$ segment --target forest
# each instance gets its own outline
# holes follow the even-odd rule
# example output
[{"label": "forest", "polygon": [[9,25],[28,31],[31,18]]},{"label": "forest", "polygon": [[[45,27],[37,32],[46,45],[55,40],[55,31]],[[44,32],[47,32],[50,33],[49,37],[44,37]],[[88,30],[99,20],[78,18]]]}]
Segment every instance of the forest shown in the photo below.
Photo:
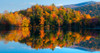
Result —
[{"label": "forest", "polygon": [[78,10],[82,12],[83,13],[90,14],[92,16],[100,16],[99,11],[100,13],[100,3],[98,2],[95,4],[88,5],[81,7],[75,8],[75,10]]},{"label": "forest", "polygon": [[50,28],[51,27],[70,27],[74,28],[75,25],[75,27],[86,28],[92,28],[99,27],[100,23],[100,21],[99,16],[93,17],[90,16],[90,14],[81,13],[80,11],[76,11],[70,8],[65,8],[62,6],[61,6],[58,8],[53,4],[49,6],[39,5],[37,4],[31,7],[32,8],[27,8],[27,9],[14,12],[9,12],[1,13],[0,16],[0,25],[3,26],[7,27],[10,26],[25,27],[38,27],[42,26]]}]

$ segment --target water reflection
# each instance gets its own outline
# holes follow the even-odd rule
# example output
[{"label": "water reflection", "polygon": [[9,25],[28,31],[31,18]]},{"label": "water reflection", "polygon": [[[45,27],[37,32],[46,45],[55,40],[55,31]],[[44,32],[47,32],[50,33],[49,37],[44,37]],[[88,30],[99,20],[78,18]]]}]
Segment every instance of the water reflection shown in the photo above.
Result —
[{"label": "water reflection", "polygon": [[30,31],[28,27],[24,27],[22,28],[16,28],[12,30],[8,31],[4,30],[0,32],[0,38],[1,42],[2,40],[6,41],[6,43],[10,41],[13,41],[18,42],[23,39],[27,37],[30,37]]},{"label": "water reflection", "polygon": [[11,30],[1,30],[0,33],[0,41],[4,41],[5,43],[6,44],[7,44],[12,41],[22,43],[28,45],[26,46],[30,46],[30,47],[38,50],[39,49],[49,49],[56,50],[54,49],[58,47],[61,48],[73,48],[81,50],[94,51],[100,51],[100,43],[99,39],[100,41],[100,37],[99,34],[100,36],[100,31],[98,30],[89,29],[73,30],[74,31],[65,30],[61,29],[61,28],[49,30],[49,29],[47,30],[43,27],[37,28],[21,27],[17,27],[19,28],[14,28]]}]

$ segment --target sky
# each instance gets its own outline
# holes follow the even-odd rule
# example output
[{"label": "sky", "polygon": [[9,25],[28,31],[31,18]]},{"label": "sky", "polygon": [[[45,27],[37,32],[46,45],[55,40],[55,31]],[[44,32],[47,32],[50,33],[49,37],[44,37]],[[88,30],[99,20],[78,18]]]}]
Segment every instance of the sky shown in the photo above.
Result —
[{"label": "sky", "polygon": [[100,2],[100,0],[0,0],[0,13],[2,13],[6,10],[9,10],[7,11],[12,12],[20,10],[26,9],[32,6],[33,5],[37,4],[42,5],[51,5],[53,3],[57,6],[63,5],[67,5],[80,3],[89,1],[93,1]]}]

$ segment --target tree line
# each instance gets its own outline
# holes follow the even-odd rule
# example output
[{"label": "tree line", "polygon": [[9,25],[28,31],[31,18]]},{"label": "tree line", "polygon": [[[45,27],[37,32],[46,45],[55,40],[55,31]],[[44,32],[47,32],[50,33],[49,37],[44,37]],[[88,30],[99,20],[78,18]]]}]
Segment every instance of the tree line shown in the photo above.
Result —
[{"label": "tree line", "polygon": [[65,8],[62,6],[58,8],[53,4],[49,6],[39,5],[38,4],[33,6],[30,8],[25,9],[27,10],[22,10],[14,12],[7,13],[1,14],[0,15],[0,22],[1,26],[3,24],[7,25],[20,26],[41,26],[50,27],[65,26],[71,26],[69,25],[73,26],[74,25],[84,27],[88,27],[86,26],[90,27],[94,27],[98,25],[100,21],[99,17],[92,17],[88,14],[84,14],[86,13],[82,14],[80,11],[76,11],[70,8]]}]

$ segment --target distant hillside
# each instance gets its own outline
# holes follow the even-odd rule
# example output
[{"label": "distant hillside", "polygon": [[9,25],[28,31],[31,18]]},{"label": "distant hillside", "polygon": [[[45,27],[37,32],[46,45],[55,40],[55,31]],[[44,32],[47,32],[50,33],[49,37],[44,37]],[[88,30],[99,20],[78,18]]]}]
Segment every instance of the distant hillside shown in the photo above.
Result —
[{"label": "distant hillside", "polygon": [[[81,13],[90,14],[92,16],[100,16],[100,2],[90,1],[89,2],[85,2],[77,4],[66,5],[62,6],[66,8],[71,8],[76,10],[77,11],[81,11]],[[58,8],[59,8],[59,7],[58,6]]]},{"label": "distant hillside", "polygon": [[96,2],[96,4],[87,5],[82,7],[75,8],[75,10],[81,11],[81,13],[91,14],[89,15],[94,16],[100,16],[100,3],[98,2]]},{"label": "distant hillside", "polygon": [[88,1],[90,2],[85,2],[77,4],[65,5],[63,6],[66,8],[75,8],[84,6],[94,4],[96,4],[96,2],[92,1]]}]

